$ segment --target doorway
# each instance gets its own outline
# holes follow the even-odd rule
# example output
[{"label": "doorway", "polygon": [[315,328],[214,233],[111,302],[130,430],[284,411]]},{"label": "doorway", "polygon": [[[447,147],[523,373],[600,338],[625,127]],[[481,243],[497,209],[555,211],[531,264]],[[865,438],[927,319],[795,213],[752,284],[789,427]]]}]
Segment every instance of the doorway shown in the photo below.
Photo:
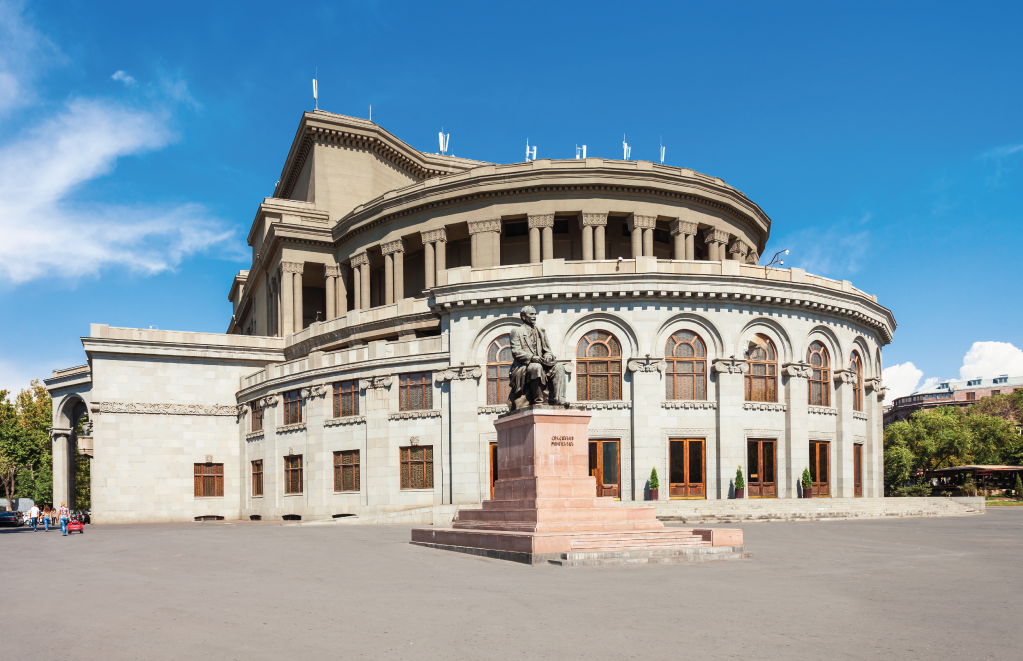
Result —
[{"label": "doorway", "polygon": [[495,496],[495,485],[498,478],[498,455],[497,450],[498,446],[498,442],[490,442],[489,447],[490,473],[490,499],[493,500]]},{"label": "doorway", "polygon": [[810,441],[810,465],[809,469],[813,483],[813,496],[816,497],[830,496],[829,472],[830,446],[829,442]]},{"label": "doorway", "polygon": [[862,454],[863,444],[854,444],[853,468],[854,472],[854,497],[863,497],[862,462]]},{"label": "doorway", "polygon": [[620,475],[620,464],[619,440],[589,440],[589,464],[590,474],[596,478],[597,497],[611,496],[619,500],[621,496]]},{"label": "doorway", "polygon": [[671,499],[683,499],[706,498],[705,471],[705,441],[701,439],[669,439],[669,495]]},{"label": "doorway", "polygon": [[747,439],[748,481],[748,498],[772,498],[777,497],[776,468],[776,440]]}]

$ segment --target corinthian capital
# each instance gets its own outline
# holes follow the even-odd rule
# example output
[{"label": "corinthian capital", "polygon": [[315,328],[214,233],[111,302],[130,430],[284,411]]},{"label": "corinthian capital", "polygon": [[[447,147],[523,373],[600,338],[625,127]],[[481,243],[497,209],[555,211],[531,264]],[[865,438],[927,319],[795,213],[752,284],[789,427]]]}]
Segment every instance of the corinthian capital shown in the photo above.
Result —
[{"label": "corinthian capital", "polygon": [[728,248],[729,254],[737,254],[744,257],[750,248],[742,240],[737,238],[731,242]]},{"label": "corinthian capital", "polygon": [[359,267],[363,265],[369,265],[369,258],[367,252],[364,250],[357,253],[351,255],[351,264],[353,268]]},{"label": "corinthian capital", "polygon": [[580,227],[593,226],[606,226],[607,223],[608,213],[582,213],[580,219]]},{"label": "corinthian capital", "polygon": [[289,262],[281,261],[281,266],[282,272],[289,273],[304,274],[304,262]]},{"label": "corinthian capital", "polygon": [[342,267],[339,265],[324,265],[324,272],[325,276],[330,277],[341,277],[343,274]]},{"label": "corinthian capital", "polygon": [[708,243],[712,243],[727,244],[731,235],[727,232],[722,230],[711,228],[706,231],[704,235],[705,241]]},{"label": "corinthian capital", "polygon": [[654,229],[656,226],[656,216],[648,216],[633,214],[628,217],[628,228],[631,232],[635,229]]},{"label": "corinthian capital", "polygon": [[404,241],[400,238],[398,239],[381,244],[381,252],[385,255],[392,254],[396,252],[404,252],[405,250]]},{"label": "corinthian capital", "polygon": [[429,243],[438,242],[446,242],[446,228],[440,228],[438,229],[430,230],[421,232],[421,238],[424,245]]},{"label": "corinthian capital", "polygon": [[553,227],[554,215],[553,213],[549,214],[527,214],[528,227],[531,229],[536,228]]},{"label": "corinthian capital", "polygon": [[482,233],[492,233],[501,231],[501,218],[470,222],[468,222],[468,230],[470,235]]},{"label": "corinthian capital", "polygon": [[698,223],[687,221],[681,219],[677,219],[671,222],[670,229],[671,235],[675,236],[682,235],[696,235],[698,228]]}]

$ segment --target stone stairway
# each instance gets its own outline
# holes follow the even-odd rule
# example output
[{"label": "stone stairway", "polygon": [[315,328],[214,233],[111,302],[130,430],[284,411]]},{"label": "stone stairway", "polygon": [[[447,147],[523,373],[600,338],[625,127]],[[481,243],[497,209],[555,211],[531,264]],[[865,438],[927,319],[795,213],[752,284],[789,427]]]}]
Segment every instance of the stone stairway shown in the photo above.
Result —
[{"label": "stone stairway", "polygon": [[570,542],[572,551],[617,551],[643,549],[671,549],[705,547],[712,547],[711,541],[704,541],[703,536],[695,534],[690,530],[678,530],[655,534],[639,532],[634,533],[620,532],[610,538],[606,535],[595,536],[574,535]]},{"label": "stone stairway", "polygon": [[714,547],[707,544],[703,546],[663,549],[639,549],[592,551],[573,551],[560,554],[560,558],[547,560],[550,564],[562,567],[667,564],[680,564],[713,561],[738,560],[750,558],[742,546],[722,546]]}]

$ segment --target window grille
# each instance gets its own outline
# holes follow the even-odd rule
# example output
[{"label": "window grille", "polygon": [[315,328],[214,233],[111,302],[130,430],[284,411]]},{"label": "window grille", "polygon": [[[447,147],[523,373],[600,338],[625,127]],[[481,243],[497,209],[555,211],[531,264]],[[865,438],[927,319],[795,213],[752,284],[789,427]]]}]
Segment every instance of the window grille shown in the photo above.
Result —
[{"label": "window grille", "polygon": [[432,395],[432,373],[428,372],[404,374],[399,376],[399,411],[429,410],[433,408]]},{"label": "window grille", "polygon": [[495,405],[507,402],[510,394],[510,387],[509,374],[513,358],[510,347],[510,335],[505,334],[497,338],[490,344],[487,354],[487,405]]},{"label": "window grille", "polygon": [[196,463],[194,466],[194,497],[201,498],[224,497],[223,468],[223,463]]},{"label": "window grille", "polygon": [[400,448],[401,472],[400,489],[426,489],[433,488],[433,451],[432,446],[411,446]]},{"label": "window grille", "polygon": [[773,343],[766,335],[756,333],[750,341],[746,352],[749,371],[744,377],[745,385],[745,400],[752,402],[778,402],[777,385],[777,353]]},{"label": "window grille", "polygon": [[359,450],[334,452],[334,492],[348,492],[360,490],[360,455]]},{"label": "window grille", "polygon": [[302,421],[301,400],[300,390],[293,390],[284,393],[284,424],[287,425],[300,423]]},{"label": "window grille", "polygon": [[594,330],[582,337],[577,346],[577,400],[582,401],[621,401],[622,355],[620,342],[611,334],[602,330]]},{"label": "window grille", "polygon": [[251,462],[252,466],[252,496],[263,496],[263,460],[255,460]]},{"label": "window grille", "polygon": [[284,457],[285,463],[285,494],[301,494],[303,491],[303,478],[302,455],[292,455]]},{"label": "window grille", "polygon": [[359,388],[357,379],[333,383],[333,417],[335,418],[355,416],[359,415]]},{"label": "window grille", "polygon": [[809,405],[830,407],[830,383],[829,356],[827,350],[821,342],[815,340],[809,347],[807,361],[811,367],[812,374],[810,380]]},{"label": "window grille", "polygon": [[666,395],[667,400],[706,400],[706,352],[704,343],[697,334],[683,330],[675,333],[668,339],[665,350],[667,364]]}]

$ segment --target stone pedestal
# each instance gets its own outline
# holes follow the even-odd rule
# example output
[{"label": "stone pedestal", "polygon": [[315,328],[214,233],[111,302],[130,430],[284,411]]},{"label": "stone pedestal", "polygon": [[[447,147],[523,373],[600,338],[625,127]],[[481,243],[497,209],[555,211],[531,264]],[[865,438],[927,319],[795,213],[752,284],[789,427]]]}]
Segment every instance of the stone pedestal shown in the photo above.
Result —
[{"label": "stone pedestal", "polygon": [[667,529],[656,519],[654,507],[617,507],[612,497],[596,497],[596,480],[589,473],[588,411],[534,408],[501,417],[494,423],[498,433],[498,477],[493,500],[484,501],[482,509],[461,509],[452,528],[422,528],[412,530],[412,543],[532,564],[542,563],[576,551],[599,551],[630,552],[659,549],[742,545],[741,529],[724,536],[720,532]]}]

